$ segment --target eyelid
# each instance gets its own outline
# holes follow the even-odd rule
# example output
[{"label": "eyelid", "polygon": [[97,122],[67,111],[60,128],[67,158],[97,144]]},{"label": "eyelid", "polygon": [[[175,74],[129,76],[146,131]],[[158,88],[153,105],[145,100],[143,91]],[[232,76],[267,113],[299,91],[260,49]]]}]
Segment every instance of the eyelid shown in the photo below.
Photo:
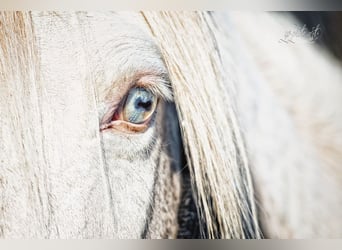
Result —
[{"label": "eyelid", "polygon": [[146,89],[152,93],[157,97],[166,101],[173,101],[173,97],[169,80],[166,74],[157,75],[153,74],[148,74],[141,77],[135,82],[134,86],[131,86],[130,90],[134,87],[141,87]]},{"label": "eyelid", "polygon": [[164,71],[160,72],[156,72],[152,71],[153,72],[143,72],[137,73],[132,76],[128,77],[127,76],[117,80],[115,82],[112,86],[103,90],[107,94],[104,96],[104,100],[107,100],[108,105],[117,106],[132,88],[137,87],[142,87],[148,90],[154,94],[159,98],[165,101],[173,101],[173,97],[172,93],[171,86],[168,76]]},{"label": "eyelid", "polygon": [[134,124],[121,120],[116,120],[106,124],[104,124],[101,126],[100,127],[100,132],[106,131],[107,130],[114,129],[119,132],[122,132],[130,134],[137,133],[141,133],[147,130],[151,121],[151,119],[150,119],[144,123],[140,124]]}]

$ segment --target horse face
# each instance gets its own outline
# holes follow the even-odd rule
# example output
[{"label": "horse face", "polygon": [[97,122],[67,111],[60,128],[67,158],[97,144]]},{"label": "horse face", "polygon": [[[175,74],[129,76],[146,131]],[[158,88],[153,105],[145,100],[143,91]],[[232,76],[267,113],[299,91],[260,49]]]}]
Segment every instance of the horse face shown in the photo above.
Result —
[{"label": "horse face", "polygon": [[[34,63],[28,55],[27,66],[33,77],[17,87],[27,90],[21,94],[27,104],[22,106],[19,123],[14,126],[21,139],[7,138],[9,142],[25,145],[17,153],[18,162],[15,166],[8,162],[8,168],[16,168],[15,172],[9,173],[4,191],[9,206],[4,208],[9,230],[3,229],[4,236],[47,237],[100,237],[119,238],[160,237],[174,236],[175,232],[179,180],[174,170],[179,160],[180,152],[176,150],[169,150],[169,145],[175,145],[179,148],[177,120],[173,107],[170,103],[171,93],[168,85],[167,72],[157,48],[147,31],[139,14],[125,13],[31,13],[34,38]],[[148,111],[147,120],[127,119],[127,112],[137,112],[143,116]],[[136,101],[140,98],[150,98],[145,102],[152,102],[150,110],[144,110]],[[134,103],[129,108],[127,99],[131,93]],[[13,99],[8,105],[17,105]],[[142,90],[136,95],[134,89]],[[33,124],[34,129],[26,129]],[[38,66],[30,65],[39,62]],[[16,191],[19,186],[22,191]]]}]

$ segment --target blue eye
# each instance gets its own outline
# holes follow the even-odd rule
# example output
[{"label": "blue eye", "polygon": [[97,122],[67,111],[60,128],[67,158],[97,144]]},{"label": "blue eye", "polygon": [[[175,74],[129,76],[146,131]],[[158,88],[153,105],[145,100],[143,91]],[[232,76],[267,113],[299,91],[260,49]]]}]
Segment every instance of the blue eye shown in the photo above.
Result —
[{"label": "blue eye", "polygon": [[125,104],[123,108],[123,120],[131,123],[138,124],[144,123],[148,119],[150,118],[156,108],[157,100],[156,96],[146,89],[141,87],[138,87],[131,89],[127,96]]}]

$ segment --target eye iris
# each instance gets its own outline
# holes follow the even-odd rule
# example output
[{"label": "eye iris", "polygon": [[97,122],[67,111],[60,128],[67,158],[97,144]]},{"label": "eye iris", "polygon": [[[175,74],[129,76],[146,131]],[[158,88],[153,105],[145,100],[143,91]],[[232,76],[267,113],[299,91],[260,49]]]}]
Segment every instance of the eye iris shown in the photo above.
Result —
[{"label": "eye iris", "polygon": [[137,124],[142,123],[152,114],[156,105],[156,99],[154,95],[149,91],[143,88],[133,88],[129,93],[127,97],[125,105],[123,111],[123,116],[124,120]]}]

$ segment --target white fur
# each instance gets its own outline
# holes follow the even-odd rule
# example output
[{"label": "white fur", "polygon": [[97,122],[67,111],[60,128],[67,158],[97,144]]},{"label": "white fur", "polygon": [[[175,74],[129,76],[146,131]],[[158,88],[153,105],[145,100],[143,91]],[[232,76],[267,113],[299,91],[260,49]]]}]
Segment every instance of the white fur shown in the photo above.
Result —
[{"label": "white fur", "polygon": [[[2,121],[1,131],[3,144],[1,148],[1,174],[6,181],[2,190],[2,201],[5,207],[2,215],[3,237],[96,238],[139,238],[144,230],[151,199],[158,155],[146,156],[149,147],[154,140],[159,151],[161,134],[156,135],[154,124],[145,133],[128,135],[118,132],[99,132],[99,123],[111,104],[112,93],[125,95],[124,89],[131,85],[130,79],[141,72],[161,73],[165,70],[154,44],[134,20],[135,14],[129,15],[132,19],[113,13],[44,13],[32,12],[32,19],[38,51],[39,69],[35,78],[24,82],[19,76],[17,82],[2,83],[4,89],[1,93]],[[11,99],[8,94],[12,93],[21,99]],[[29,58],[28,63],[37,63]]]},{"label": "white fur", "polygon": [[342,153],[342,71],[340,65],[313,44],[288,45],[278,43],[285,29],[291,29],[293,20],[271,14],[235,13],[178,13],[82,12],[72,13],[34,12],[21,14],[24,22],[14,23],[13,13],[2,13],[1,18],[6,25],[1,25],[0,78],[0,231],[1,237],[26,238],[140,238],[144,230],[152,200],[159,156],[168,164],[164,142],[163,125],[171,121],[162,120],[163,106],[159,106],[155,121],[144,133],[100,132],[101,122],[113,103],[123,97],[137,75],[148,72],[155,93],[170,101],[172,94],[164,77],[169,76],[172,82],[188,164],[190,169],[199,214],[207,223],[206,227],[210,237],[260,237],[258,216],[265,236],[286,238],[331,237],[342,237],[341,157]]}]

